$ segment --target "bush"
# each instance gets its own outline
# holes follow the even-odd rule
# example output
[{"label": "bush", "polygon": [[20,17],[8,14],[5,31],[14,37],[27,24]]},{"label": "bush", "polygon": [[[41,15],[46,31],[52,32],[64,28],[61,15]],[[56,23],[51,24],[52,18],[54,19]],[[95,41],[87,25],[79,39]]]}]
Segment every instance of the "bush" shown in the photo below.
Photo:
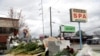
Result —
[{"label": "bush", "polygon": [[19,44],[18,46],[11,48],[14,49],[15,51],[20,49],[24,49],[24,43]]},{"label": "bush", "polygon": [[59,51],[55,56],[60,56],[64,55],[71,56],[75,56],[76,54],[74,51],[74,49],[69,47],[68,45],[67,48],[63,49],[60,53]]},{"label": "bush", "polygon": [[17,46],[15,46],[11,48],[11,49],[6,51],[6,53],[14,53],[21,49],[24,49],[24,43],[21,43]]},{"label": "bush", "polygon": [[31,43],[27,43],[24,47],[25,50],[26,48],[26,51],[30,51],[35,50],[38,46],[38,44],[37,43],[29,42]]},{"label": "bush", "polygon": [[70,54],[68,50],[64,50],[60,52],[59,52],[55,55],[53,56],[59,56],[66,55],[70,56]]},{"label": "bush", "polygon": [[8,53],[19,54],[31,54],[29,55],[40,53],[44,51],[45,49],[44,50],[44,45],[38,45],[38,44],[34,42],[29,42],[31,43],[25,43],[27,44],[23,43],[19,44],[18,46],[14,47],[10,50],[9,51]]},{"label": "bush", "polygon": [[29,51],[28,54],[32,54],[30,55],[37,54],[42,52],[44,51],[39,48],[36,49],[32,51]]},{"label": "bush", "polygon": [[43,44],[41,45],[39,45],[38,48],[39,48],[44,51],[45,51],[45,48]]}]

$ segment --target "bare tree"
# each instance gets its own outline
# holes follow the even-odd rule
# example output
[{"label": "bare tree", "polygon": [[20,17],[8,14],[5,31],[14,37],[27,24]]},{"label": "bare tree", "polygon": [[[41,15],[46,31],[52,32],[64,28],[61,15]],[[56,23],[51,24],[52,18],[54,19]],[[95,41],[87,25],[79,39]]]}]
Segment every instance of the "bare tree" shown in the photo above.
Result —
[{"label": "bare tree", "polygon": [[14,14],[13,8],[10,8],[8,14],[9,17],[12,18],[13,18]]},{"label": "bare tree", "polygon": [[[28,31],[27,35],[31,34],[29,32],[29,26],[28,28],[27,23],[26,25],[24,21],[26,20],[23,18],[22,11],[21,9],[19,12],[17,12],[12,8],[10,8],[8,14],[11,19],[19,19],[19,34],[24,31],[21,31],[22,28],[22,30],[26,29]],[[14,21],[12,21],[13,26],[14,28]]]},{"label": "bare tree", "polygon": [[[19,19],[19,28],[24,22],[22,14],[22,10],[21,10],[18,12],[17,12],[12,8],[10,8],[8,12],[8,17],[12,19],[15,19]],[[12,20],[12,24],[14,28],[15,27],[14,22],[13,20]]]},{"label": "bare tree", "polygon": [[8,11],[8,17],[11,18],[12,22],[11,20],[12,25],[13,29],[12,27],[12,32],[14,32],[15,27],[16,29],[15,21],[12,19],[19,19],[19,24],[18,25],[19,29],[16,30],[20,31],[19,30],[24,23],[24,19],[22,22],[23,17],[22,14],[22,10],[21,10],[18,12],[16,11],[12,8],[11,7]]},{"label": "bare tree", "polygon": [[15,19],[19,19],[23,18],[22,14],[22,10],[21,10],[18,12],[16,11],[12,8],[10,8],[8,12],[8,17],[12,19],[17,18]]}]

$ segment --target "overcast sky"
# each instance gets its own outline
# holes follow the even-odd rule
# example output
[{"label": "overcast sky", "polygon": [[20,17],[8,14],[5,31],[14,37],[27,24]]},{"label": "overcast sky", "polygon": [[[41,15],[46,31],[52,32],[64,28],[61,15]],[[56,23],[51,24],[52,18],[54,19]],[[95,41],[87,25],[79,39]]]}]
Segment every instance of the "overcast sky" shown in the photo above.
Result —
[{"label": "overcast sky", "polygon": [[[56,23],[56,24],[51,25],[53,26],[53,35],[56,35],[54,36],[58,35],[59,31],[59,27],[61,24],[65,25],[69,25],[77,27],[76,28],[76,32],[78,29],[78,23],[76,22],[70,22],[70,18],[69,11],[70,8],[74,8],[83,9],[87,10],[87,13],[88,19],[86,23],[81,23],[81,29],[89,33],[91,33],[94,31],[90,31],[88,30],[92,30],[96,27],[100,26],[100,1],[98,0],[42,0],[43,1],[43,11],[44,27],[45,31],[44,32],[47,36],[48,35],[50,34],[50,29],[49,24],[50,18],[49,14],[50,15],[49,9],[50,5],[52,9],[51,13],[52,11],[52,21]],[[8,15],[8,10],[11,8],[15,8],[13,9],[17,11],[22,10],[22,15],[24,16],[25,22],[28,26],[31,34],[34,36],[38,36],[43,34],[43,29],[42,18],[41,0],[4,0],[0,0],[0,16],[3,17],[7,17]]]}]

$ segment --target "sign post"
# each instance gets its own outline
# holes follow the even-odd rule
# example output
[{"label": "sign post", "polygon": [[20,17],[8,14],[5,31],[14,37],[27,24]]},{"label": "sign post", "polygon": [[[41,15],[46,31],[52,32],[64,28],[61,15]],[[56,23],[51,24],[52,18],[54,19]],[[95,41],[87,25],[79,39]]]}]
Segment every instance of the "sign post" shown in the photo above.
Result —
[{"label": "sign post", "polygon": [[80,9],[76,9],[72,8],[71,10],[70,8],[70,18],[71,22],[78,22],[79,30],[80,43],[80,49],[82,49],[82,39],[81,28],[80,25],[81,27],[80,23],[82,22],[86,22],[87,18],[87,15],[86,10]]},{"label": "sign post", "polygon": [[80,49],[82,49],[82,36],[81,31],[80,22],[78,22],[79,26],[79,31],[80,43]]}]

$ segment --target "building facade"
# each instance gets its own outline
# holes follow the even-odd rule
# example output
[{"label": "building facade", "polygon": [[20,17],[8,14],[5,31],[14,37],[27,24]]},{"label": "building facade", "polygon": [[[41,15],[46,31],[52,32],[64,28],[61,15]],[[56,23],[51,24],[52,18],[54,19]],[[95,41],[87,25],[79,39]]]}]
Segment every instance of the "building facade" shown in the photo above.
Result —
[{"label": "building facade", "polygon": [[15,35],[19,32],[18,31],[19,26],[18,28],[19,24],[18,21],[19,23],[19,19],[15,19],[7,18],[0,17],[0,46],[4,46],[3,45],[5,46],[5,44],[7,41],[8,36],[12,33]]}]

